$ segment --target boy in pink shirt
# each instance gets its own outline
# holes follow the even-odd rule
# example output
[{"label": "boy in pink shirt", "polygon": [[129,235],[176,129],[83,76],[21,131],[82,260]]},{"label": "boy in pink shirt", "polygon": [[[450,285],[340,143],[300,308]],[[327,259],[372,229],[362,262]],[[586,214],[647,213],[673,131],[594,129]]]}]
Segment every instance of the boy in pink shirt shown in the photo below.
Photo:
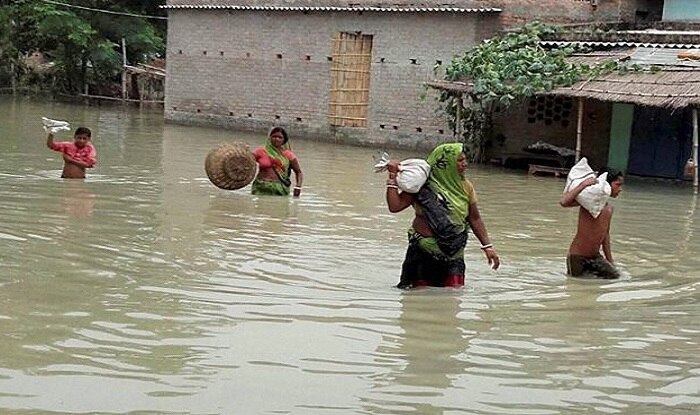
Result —
[{"label": "boy in pink shirt", "polygon": [[80,127],[75,132],[73,142],[54,142],[54,134],[49,133],[47,139],[47,145],[50,149],[63,153],[64,164],[61,178],[85,178],[85,172],[87,168],[92,168],[96,163],[96,151],[94,147],[91,143],[91,132],[88,128]]}]

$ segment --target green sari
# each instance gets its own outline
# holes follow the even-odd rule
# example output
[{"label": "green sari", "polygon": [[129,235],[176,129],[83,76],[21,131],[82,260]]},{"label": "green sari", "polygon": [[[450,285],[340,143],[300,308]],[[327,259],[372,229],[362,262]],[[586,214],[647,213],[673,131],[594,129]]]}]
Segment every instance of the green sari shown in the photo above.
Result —
[{"label": "green sari", "polygon": [[290,164],[290,160],[282,153],[286,150],[290,150],[289,144],[285,143],[281,149],[275,146],[268,137],[264,147],[265,151],[272,162],[272,168],[280,181],[269,181],[256,178],[252,185],[252,194],[259,195],[272,195],[289,196],[291,182],[290,175],[291,171]]},{"label": "green sari", "polygon": [[437,146],[431,153],[426,160],[431,167],[431,171],[427,184],[435,193],[441,195],[447,203],[450,213],[450,219],[455,225],[464,227],[466,219],[469,213],[469,198],[464,185],[465,177],[459,173],[457,165],[457,160],[463,149],[462,143],[448,143]]},{"label": "green sari", "polygon": [[282,184],[287,187],[291,186],[290,173],[290,160],[282,153],[286,150],[290,150],[290,147],[288,143],[283,144],[281,148],[279,148],[273,145],[269,136],[265,145],[265,149],[270,158],[273,160],[273,168],[279,179]]},{"label": "green sari", "polygon": [[[445,202],[449,211],[449,220],[455,227],[457,231],[462,232],[466,230],[467,219],[469,212],[469,196],[464,186],[465,180],[464,176],[458,172],[457,160],[463,149],[463,145],[459,143],[448,143],[437,146],[428,156],[427,161],[431,168],[431,172],[427,184],[436,195]],[[412,228],[409,232],[409,239],[416,241],[422,250],[429,253],[434,257],[443,260],[450,260],[463,257],[464,253],[463,248],[451,256],[446,255],[440,248],[435,237],[420,237]]]}]

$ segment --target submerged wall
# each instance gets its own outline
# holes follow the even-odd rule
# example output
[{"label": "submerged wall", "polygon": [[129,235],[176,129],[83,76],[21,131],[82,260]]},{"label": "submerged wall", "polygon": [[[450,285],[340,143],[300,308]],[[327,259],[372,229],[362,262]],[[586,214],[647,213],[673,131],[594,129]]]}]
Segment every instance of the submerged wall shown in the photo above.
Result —
[{"label": "submerged wall", "polygon": [[[285,125],[292,134],[345,143],[409,148],[430,147],[436,143],[453,139],[446,121],[436,110],[435,92],[425,90],[423,83],[435,78],[434,68],[446,65],[453,57],[493,34],[498,26],[498,14],[472,13],[390,13],[269,11],[169,10],[169,20],[165,116],[167,121],[194,124],[203,124],[262,131],[273,125]],[[368,122],[367,128],[331,127],[328,116],[330,95],[333,36],[338,31],[367,34],[373,36]]]}]

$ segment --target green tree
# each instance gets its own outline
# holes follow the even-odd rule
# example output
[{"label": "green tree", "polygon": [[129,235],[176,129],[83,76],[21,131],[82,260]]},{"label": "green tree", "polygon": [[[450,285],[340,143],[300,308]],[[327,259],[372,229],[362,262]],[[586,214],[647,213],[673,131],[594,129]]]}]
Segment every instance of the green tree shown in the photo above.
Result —
[{"label": "green tree", "polygon": [[[17,56],[35,51],[45,52],[53,58],[55,65],[53,70],[52,85],[55,90],[72,94],[79,93],[85,84],[98,86],[113,82],[121,71],[121,38],[125,39],[128,53],[127,60],[130,64],[142,63],[155,56],[163,55],[165,47],[164,39],[165,31],[164,20],[154,24],[148,18],[135,16],[139,14],[162,12],[157,6],[165,1],[151,1],[148,6],[134,1],[71,0],[70,4],[45,0],[17,0],[9,2],[0,2],[0,18],[13,22],[6,35],[12,48],[6,49]],[[4,42],[0,34],[0,45]]]},{"label": "green tree", "polygon": [[571,47],[544,49],[540,43],[543,36],[554,33],[559,29],[555,27],[538,23],[531,23],[515,31],[502,34],[485,41],[461,55],[454,58],[445,70],[445,78],[450,81],[464,81],[473,85],[463,108],[458,101],[459,95],[445,91],[441,92],[438,99],[443,104],[442,108],[449,116],[452,128],[456,126],[458,108],[462,108],[461,119],[463,130],[463,139],[473,161],[479,162],[483,161],[485,148],[492,141],[493,129],[493,114],[498,109],[505,109],[513,103],[541,92],[548,91],[556,87],[571,85],[581,79],[615,69],[619,66],[614,62],[594,67],[574,63],[566,58],[576,51]]}]

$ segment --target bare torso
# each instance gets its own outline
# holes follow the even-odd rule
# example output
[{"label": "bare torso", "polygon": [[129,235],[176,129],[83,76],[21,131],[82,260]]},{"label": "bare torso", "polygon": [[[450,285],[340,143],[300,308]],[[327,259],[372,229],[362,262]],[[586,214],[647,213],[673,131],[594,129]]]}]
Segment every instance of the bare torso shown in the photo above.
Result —
[{"label": "bare torso", "polygon": [[277,175],[272,167],[268,167],[270,168],[260,168],[259,172],[258,173],[258,177],[260,180],[267,181],[279,181],[279,179]]},{"label": "bare torso", "polygon": [[427,220],[424,216],[420,216],[416,215],[413,220],[412,227],[417,233],[426,237],[432,237],[433,233],[429,225]]},{"label": "bare torso", "polygon": [[66,161],[64,164],[61,178],[76,178],[83,179],[86,177],[85,168],[81,167],[76,164]]},{"label": "bare torso", "polygon": [[599,254],[603,242],[609,233],[609,231],[613,209],[610,205],[606,205],[601,212],[598,218],[594,218],[585,208],[579,208],[578,226],[576,234],[570,246],[569,254],[591,257]]}]

